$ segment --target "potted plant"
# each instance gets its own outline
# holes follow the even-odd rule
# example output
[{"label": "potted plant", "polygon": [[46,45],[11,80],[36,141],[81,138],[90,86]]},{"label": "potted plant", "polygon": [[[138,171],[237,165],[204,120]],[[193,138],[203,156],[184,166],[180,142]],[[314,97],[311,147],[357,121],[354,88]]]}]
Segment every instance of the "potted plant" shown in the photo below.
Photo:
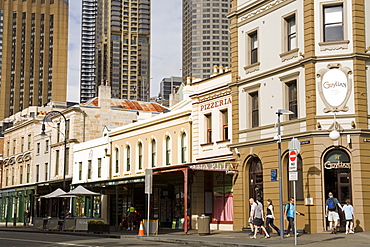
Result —
[{"label": "potted plant", "polygon": [[88,221],[88,232],[101,233],[105,232],[110,233],[110,228],[109,224],[107,224],[102,220],[98,220],[92,219]]}]

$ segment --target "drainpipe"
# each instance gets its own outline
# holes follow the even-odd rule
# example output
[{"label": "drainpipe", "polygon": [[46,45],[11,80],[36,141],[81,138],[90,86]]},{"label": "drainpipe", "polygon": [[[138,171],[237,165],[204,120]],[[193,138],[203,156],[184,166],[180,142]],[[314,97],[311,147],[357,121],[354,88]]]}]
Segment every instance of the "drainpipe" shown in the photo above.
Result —
[{"label": "drainpipe", "polygon": [[184,177],[184,223],[185,221],[184,228],[184,234],[187,235],[188,231],[188,223],[189,225],[188,218],[188,169],[187,167],[183,169]]},{"label": "drainpipe", "polygon": [[87,116],[86,112],[82,111],[83,121],[83,139],[82,137],[83,141],[84,143],[85,141],[85,135],[86,121],[86,116]]}]

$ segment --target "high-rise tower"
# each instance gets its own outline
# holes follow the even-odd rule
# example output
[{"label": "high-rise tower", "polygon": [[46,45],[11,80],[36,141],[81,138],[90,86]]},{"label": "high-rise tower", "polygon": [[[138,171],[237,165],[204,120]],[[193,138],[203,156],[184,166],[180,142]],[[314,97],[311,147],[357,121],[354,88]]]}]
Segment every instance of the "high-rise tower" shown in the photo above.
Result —
[{"label": "high-rise tower", "polygon": [[68,0],[30,0],[26,1],[19,0],[15,1],[0,1],[0,120],[30,106],[40,106],[50,101],[66,101],[67,89],[67,64],[68,42]]},{"label": "high-rise tower", "polygon": [[186,77],[203,78],[209,78],[212,74],[214,65],[226,67],[230,67],[230,44],[228,19],[226,16],[230,9],[231,5],[229,0],[183,0],[183,56],[182,73],[183,81],[186,81]]},{"label": "high-rise tower", "polygon": [[150,0],[82,0],[82,42],[81,65],[81,90],[80,101],[84,102],[96,96],[97,94],[97,88],[102,82],[107,83],[112,86],[112,97],[133,100],[149,101],[150,89],[150,18]]}]

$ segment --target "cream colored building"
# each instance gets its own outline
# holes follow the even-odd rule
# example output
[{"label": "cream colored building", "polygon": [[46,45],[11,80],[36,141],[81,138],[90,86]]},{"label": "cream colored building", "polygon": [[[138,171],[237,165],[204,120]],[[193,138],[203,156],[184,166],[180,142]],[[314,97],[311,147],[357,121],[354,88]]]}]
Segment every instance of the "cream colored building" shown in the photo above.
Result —
[{"label": "cream colored building", "polygon": [[[298,157],[297,210],[303,212],[307,216],[297,218],[298,230],[314,233],[326,230],[325,201],[330,190],[343,205],[346,199],[351,199],[356,212],[355,231],[369,230],[369,221],[364,220],[369,205],[366,200],[369,196],[367,171],[369,151],[369,95],[369,76],[367,72],[369,64],[369,55],[368,50],[370,39],[369,32],[367,27],[370,23],[368,14],[370,6],[367,1],[337,1],[325,0],[289,1],[234,1],[230,15],[232,48],[232,65],[233,81],[230,85],[233,97],[233,143],[230,148],[239,150],[240,156],[234,155],[239,164],[239,173],[234,186],[234,230],[239,230],[248,226],[249,210],[248,198],[253,197],[259,198],[266,204],[266,199],[272,199],[275,204],[276,226],[280,220],[279,183],[275,174],[282,173],[282,183],[283,205],[293,195],[292,183],[288,181],[288,145],[294,136],[300,143],[300,152]],[[292,111],[293,115],[281,115],[281,136],[276,137],[277,131],[278,108]],[[276,142],[281,137],[282,170],[278,170],[278,146]]]},{"label": "cream colored building", "polygon": [[[3,189],[1,194],[12,192],[11,196],[15,198],[22,193],[17,191],[26,191],[28,200],[26,207],[20,207],[21,201],[14,201],[10,206],[9,202],[3,202],[3,207],[8,207],[0,212],[6,212],[1,218],[5,218],[10,221],[14,214],[8,213],[15,208],[17,212],[17,221],[23,222],[23,209],[30,208],[32,217],[48,215],[49,203],[57,203],[50,200],[43,203],[36,203],[38,196],[47,194],[59,188],[69,191],[72,178],[72,171],[73,149],[75,144],[99,137],[106,126],[119,126],[131,123],[143,119],[149,118],[162,112],[165,108],[155,103],[149,103],[115,99],[111,99],[110,87],[102,85],[99,88],[99,96],[82,105],[76,105],[65,109],[61,108],[46,107],[42,108],[32,107],[3,121],[13,122],[13,126],[4,132],[5,151],[3,164],[4,168]],[[60,212],[53,211],[50,216],[58,216]],[[42,127],[45,123],[45,134],[42,134]],[[30,118],[31,120],[23,121]]]}]

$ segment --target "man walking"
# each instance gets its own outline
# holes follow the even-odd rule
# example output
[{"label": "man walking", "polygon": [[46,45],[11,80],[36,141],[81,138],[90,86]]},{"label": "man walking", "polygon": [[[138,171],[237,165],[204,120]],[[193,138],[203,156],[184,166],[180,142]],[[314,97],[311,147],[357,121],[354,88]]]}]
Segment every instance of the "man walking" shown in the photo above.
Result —
[{"label": "man walking", "polygon": [[254,235],[254,224],[253,222],[255,214],[255,210],[257,206],[256,201],[255,203],[254,198],[250,198],[249,201],[251,207],[250,210],[250,215],[249,222],[251,230],[251,235]]},{"label": "man walking", "polygon": [[128,215],[127,217],[128,229],[126,230],[133,230],[134,222],[134,216],[136,211],[133,205],[134,204],[130,204],[130,206],[127,210]]},{"label": "man walking", "polygon": [[332,192],[329,192],[328,197],[328,198],[326,201],[326,215],[328,218],[329,224],[329,228],[331,232],[331,234],[336,234],[336,227],[339,223],[339,221],[338,206],[342,211],[343,209],[339,202],[337,198],[334,198]]}]

